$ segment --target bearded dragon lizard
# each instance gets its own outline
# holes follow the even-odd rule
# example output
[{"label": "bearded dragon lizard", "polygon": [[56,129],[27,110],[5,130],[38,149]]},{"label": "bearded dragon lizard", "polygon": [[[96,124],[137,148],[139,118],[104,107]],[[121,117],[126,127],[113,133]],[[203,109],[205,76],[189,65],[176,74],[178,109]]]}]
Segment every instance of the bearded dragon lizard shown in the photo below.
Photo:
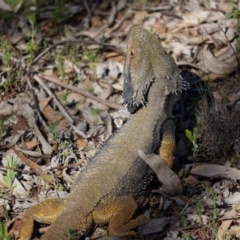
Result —
[{"label": "bearded dragon lizard", "polygon": [[71,230],[72,238],[76,239],[89,233],[94,224],[104,224],[109,223],[108,230],[110,235],[121,237],[135,234],[133,229],[147,220],[141,215],[134,219],[132,217],[138,205],[132,196],[140,193],[151,181],[153,173],[146,163],[137,155],[140,148],[144,153],[149,154],[159,151],[161,130],[163,131],[162,147],[160,149],[160,156],[172,166],[173,150],[175,145],[174,134],[174,125],[164,123],[171,117],[173,104],[176,99],[175,95],[181,92],[185,85],[183,80],[179,74],[177,66],[172,57],[165,52],[160,42],[156,37],[140,26],[134,26],[131,30],[129,35],[126,59],[124,69],[124,85],[123,98],[128,110],[132,113],[127,123],[107,141],[89,162],[76,180],[67,199],[48,199],[26,210],[20,223],[19,232],[19,240],[26,240],[31,238],[34,220],[44,223],[52,223],[41,239],[48,240],[56,240],[67,239],[67,229]]}]

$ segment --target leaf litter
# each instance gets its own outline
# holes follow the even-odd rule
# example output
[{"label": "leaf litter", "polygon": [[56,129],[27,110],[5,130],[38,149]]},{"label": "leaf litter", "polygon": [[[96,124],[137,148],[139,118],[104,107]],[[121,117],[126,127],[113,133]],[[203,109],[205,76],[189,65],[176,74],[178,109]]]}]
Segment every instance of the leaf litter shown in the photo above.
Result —
[{"label": "leaf litter", "polygon": [[[66,1],[63,5],[64,12],[57,12],[57,7],[51,0],[49,4],[39,3],[38,7],[32,2],[23,6],[21,1],[15,6],[8,6],[6,2],[0,1],[0,8],[16,14],[16,17],[4,18],[0,20],[1,43],[0,52],[0,151],[1,155],[0,178],[1,197],[0,201],[1,219],[11,232],[17,233],[17,222],[21,212],[47,197],[66,197],[77,174],[81,174],[81,169],[94,154],[97,148],[129,118],[129,114],[122,105],[121,94],[123,87],[123,68],[127,34],[132,26],[138,24],[159,35],[164,47],[174,58],[181,69],[190,71],[197,76],[197,80],[208,84],[213,104],[202,109],[197,117],[203,124],[197,125],[197,151],[193,153],[194,163],[188,162],[184,164],[184,173],[179,172],[185,192],[180,196],[172,197],[153,192],[147,197],[148,205],[144,206],[145,214],[150,220],[148,224],[141,226],[139,231],[148,239],[184,239],[188,237],[199,239],[227,239],[239,237],[238,209],[239,205],[239,163],[240,149],[239,128],[235,128],[235,134],[226,137],[214,132],[221,132],[221,128],[212,128],[220,122],[228,124],[222,126],[226,131],[232,129],[229,124],[239,119],[239,78],[237,74],[239,63],[239,32],[238,28],[239,6],[224,0],[219,1],[209,0],[203,3],[193,0],[184,5],[179,1],[130,1],[120,0],[116,1],[84,1],[84,4],[76,1]],[[176,159],[180,159],[189,149],[184,134],[177,134],[180,139],[176,153]],[[162,189],[169,191],[168,181],[161,177],[161,170],[156,172],[163,184]],[[36,21],[32,24],[24,11],[34,14],[37,7]],[[98,227],[91,237],[100,238],[106,232]],[[230,145],[222,150],[221,139],[231,138]],[[169,179],[176,178],[175,188],[180,183],[177,177],[169,168]],[[235,113],[226,121],[227,110]],[[219,116],[211,119],[205,116]],[[194,121],[187,113],[190,122]],[[190,80],[191,85],[196,88],[195,84]],[[207,162],[201,163],[202,157]]]}]

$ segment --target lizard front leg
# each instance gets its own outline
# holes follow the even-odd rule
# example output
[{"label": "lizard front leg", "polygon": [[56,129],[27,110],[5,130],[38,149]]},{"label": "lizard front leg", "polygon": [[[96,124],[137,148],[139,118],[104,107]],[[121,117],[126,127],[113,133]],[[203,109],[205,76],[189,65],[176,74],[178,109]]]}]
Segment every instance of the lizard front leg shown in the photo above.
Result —
[{"label": "lizard front leg", "polygon": [[109,198],[105,200],[93,211],[92,215],[95,223],[101,225],[109,223],[108,231],[110,235],[118,237],[122,237],[127,236],[134,235],[137,233],[131,230],[138,226],[147,222],[147,220],[142,214],[133,220],[132,217],[137,208],[137,204],[135,200],[131,197],[125,197]]},{"label": "lizard front leg", "polygon": [[54,199],[47,199],[32,207],[31,207],[25,211],[19,225],[19,240],[30,240],[33,232],[34,222],[35,221],[42,223],[50,224],[55,221],[62,211],[64,206],[64,199],[56,198]]},{"label": "lizard front leg", "polygon": [[165,121],[162,126],[162,138],[161,145],[159,153],[160,157],[165,161],[170,168],[172,168],[173,164],[174,154],[176,144],[175,133],[175,124],[173,120],[171,119],[169,119]]}]

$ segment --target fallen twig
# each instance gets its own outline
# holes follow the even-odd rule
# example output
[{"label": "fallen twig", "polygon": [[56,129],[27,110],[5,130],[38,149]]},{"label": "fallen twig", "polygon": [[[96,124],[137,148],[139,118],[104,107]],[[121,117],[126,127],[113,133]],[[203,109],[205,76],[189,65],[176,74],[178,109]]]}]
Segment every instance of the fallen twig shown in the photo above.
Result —
[{"label": "fallen twig", "polygon": [[43,88],[47,93],[53,100],[54,102],[57,106],[59,110],[67,120],[70,124],[73,124],[74,122],[73,118],[70,115],[64,108],[61,103],[60,103],[56,97],[49,88],[46,84],[38,75],[34,75],[33,77]]},{"label": "fallen twig", "polygon": [[105,100],[95,96],[88,92],[78,88],[71,85],[66,85],[62,83],[57,79],[56,78],[44,75],[38,75],[47,80],[65,88],[71,90],[80,94],[95,101],[103,104],[111,108],[119,110],[124,108],[123,106],[114,102],[107,100]]},{"label": "fallen twig", "polygon": [[54,180],[54,178],[43,171],[40,166],[28,158],[24,156],[21,152],[18,151],[14,148],[12,149],[15,154],[28,166],[32,168],[35,173],[40,176],[48,183],[52,183]]}]

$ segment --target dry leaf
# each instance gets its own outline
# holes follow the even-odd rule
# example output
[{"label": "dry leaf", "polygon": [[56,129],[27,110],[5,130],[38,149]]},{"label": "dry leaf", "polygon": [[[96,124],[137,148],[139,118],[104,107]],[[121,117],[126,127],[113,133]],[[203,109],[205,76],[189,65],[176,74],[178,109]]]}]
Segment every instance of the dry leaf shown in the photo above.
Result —
[{"label": "dry leaf", "polygon": [[158,156],[160,155],[152,154],[145,154],[142,150],[138,150],[138,154],[140,158],[146,162],[156,174],[159,180],[163,184],[161,188],[165,193],[171,196],[175,196],[183,193],[183,188],[181,182],[179,178],[169,167],[164,160],[163,160]]},{"label": "dry leaf", "polygon": [[195,223],[199,226],[205,226],[209,223],[208,222],[209,217],[205,215],[202,214],[200,217],[200,215],[192,214],[188,214],[187,217],[187,219],[191,221],[193,226]]},{"label": "dry leaf", "polygon": [[236,192],[234,193],[228,197],[227,197],[223,200],[229,205],[236,205],[240,200],[240,192]]},{"label": "dry leaf", "polygon": [[234,169],[236,168],[231,168],[219,165],[211,164],[206,164],[198,166],[197,166],[192,169],[191,169],[190,173],[194,175],[211,178],[226,178],[234,180],[240,180],[240,170]]},{"label": "dry leaf", "polygon": [[237,238],[240,237],[240,226],[236,225],[233,226],[232,225],[230,229],[227,234],[228,235],[229,235],[233,236]]},{"label": "dry leaf", "polygon": [[182,19],[183,17],[184,22],[194,24],[198,24],[205,21],[209,18],[210,14],[210,13],[211,12],[200,9],[195,9],[195,10],[182,14]]},{"label": "dry leaf", "polygon": [[52,99],[51,97],[46,97],[48,98],[38,98],[39,103],[39,107],[41,111],[43,111],[45,107],[49,104]]},{"label": "dry leaf", "polygon": [[77,145],[80,147],[86,147],[88,145],[88,141],[84,139],[78,139],[77,141]]},{"label": "dry leaf", "polygon": [[199,55],[199,57],[201,61],[201,66],[203,70],[204,71],[208,71],[219,74],[228,74],[232,72],[237,69],[238,65],[238,62],[233,58],[231,63],[222,61],[217,58],[213,56],[212,52],[207,48],[209,47],[205,45]]},{"label": "dry leaf", "polygon": [[25,145],[27,148],[27,149],[31,149],[37,146],[38,144],[39,146],[39,142],[35,140],[31,141],[29,141],[25,142],[24,141],[24,146],[23,145],[23,144],[20,144],[19,147],[24,147]]},{"label": "dry leaf", "polygon": [[140,233],[144,235],[148,234],[151,234],[163,231],[164,228],[168,223],[169,225],[170,219],[169,217],[164,217],[162,218],[154,219],[149,222],[149,223],[139,226],[139,231],[142,232]]},{"label": "dry leaf", "polygon": [[240,212],[239,214],[240,206],[240,202],[237,203],[237,204],[232,207],[232,209],[224,213],[224,215],[218,219],[221,221],[229,219],[239,218]]},{"label": "dry leaf", "polygon": [[18,197],[24,198],[28,197],[29,193],[29,192],[25,190],[25,189],[22,185],[18,180],[19,179],[15,178],[13,184],[13,191],[12,193],[14,196],[20,198]]},{"label": "dry leaf", "polygon": [[225,238],[228,233],[228,229],[230,226],[232,222],[232,220],[225,220],[225,222],[224,220],[218,229],[218,231],[216,237],[217,240],[225,240]]}]

